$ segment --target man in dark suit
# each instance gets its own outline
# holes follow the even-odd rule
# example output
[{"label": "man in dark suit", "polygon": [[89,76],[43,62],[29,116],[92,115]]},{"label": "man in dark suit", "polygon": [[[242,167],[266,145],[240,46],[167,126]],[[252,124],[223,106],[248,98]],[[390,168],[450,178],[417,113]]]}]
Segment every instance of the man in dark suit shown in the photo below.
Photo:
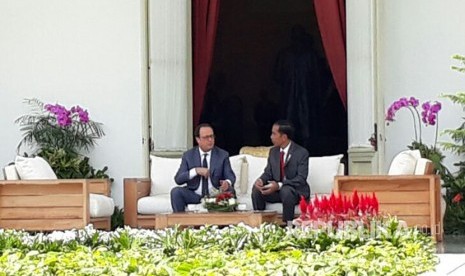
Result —
[{"label": "man in dark suit", "polygon": [[215,146],[215,136],[212,127],[208,124],[200,124],[195,128],[194,135],[198,146],[195,147],[185,152],[182,157],[182,161],[179,169],[175,176],[175,182],[179,185],[187,184],[186,186],[176,187],[171,190],[171,201],[173,212],[184,212],[187,204],[197,204],[201,202],[201,198],[210,194],[213,189],[219,190],[220,192],[229,191],[235,193],[233,185],[234,185],[236,178],[230,164],[229,153]]},{"label": "man in dark suit", "polygon": [[291,140],[295,131],[289,122],[282,120],[273,124],[272,128],[271,139],[274,146],[270,150],[267,165],[262,175],[255,182],[252,192],[252,199],[254,210],[264,210],[267,202],[273,203],[282,202],[283,206],[283,222],[294,220],[294,208],[298,203],[302,194],[307,200],[310,195],[310,188],[306,180],[308,175],[308,162],[309,156],[308,151]]}]

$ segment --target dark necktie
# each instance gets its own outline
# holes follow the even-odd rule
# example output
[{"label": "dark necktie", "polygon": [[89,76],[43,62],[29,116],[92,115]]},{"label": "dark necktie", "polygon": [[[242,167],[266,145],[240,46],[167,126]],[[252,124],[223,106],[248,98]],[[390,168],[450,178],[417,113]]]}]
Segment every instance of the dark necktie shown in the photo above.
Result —
[{"label": "dark necktie", "polygon": [[282,149],[280,152],[280,181],[281,183],[284,179],[285,175],[284,169],[285,165],[284,158],[285,153]]},{"label": "dark necktie", "polygon": [[[201,177],[202,191],[202,196],[207,196],[209,195],[208,188],[208,181],[206,177]],[[208,168],[207,159],[207,155],[209,155],[205,153],[203,156],[202,167],[207,168]]]}]

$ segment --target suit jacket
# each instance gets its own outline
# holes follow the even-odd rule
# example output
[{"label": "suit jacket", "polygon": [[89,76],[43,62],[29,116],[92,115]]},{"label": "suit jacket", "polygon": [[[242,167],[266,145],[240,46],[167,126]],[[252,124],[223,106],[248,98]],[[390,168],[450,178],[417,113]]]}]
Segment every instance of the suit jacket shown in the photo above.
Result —
[{"label": "suit jacket", "polygon": [[[309,154],[307,150],[299,145],[292,141],[285,162],[285,178],[283,181],[283,185],[289,185],[295,188],[299,195],[304,195],[307,199],[310,195],[310,188],[307,182],[308,170]],[[263,173],[260,177],[265,185],[269,181],[274,181],[279,182],[280,178],[280,147],[274,147],[270,149],[267,165]]]},{"label": "suit jacket", "polygon": [[[228,152],[216,146],[211,150],[210,163],[210,177],[212,184],[215,188],[219,189],[220,185],[219,181],[229,179],[231,182],[231,188],[234,185],[236,178],[230,164]],[[198,167],[202,167],[202,163],[198,145],[187,151],[183,154],[181,164],[175,176],[175,181],[179,186],[186,183],[189,189],[194,191],[198,189],[202,177],[198,175],[191,179],[189,179],[189,171],[193,168]]]}]

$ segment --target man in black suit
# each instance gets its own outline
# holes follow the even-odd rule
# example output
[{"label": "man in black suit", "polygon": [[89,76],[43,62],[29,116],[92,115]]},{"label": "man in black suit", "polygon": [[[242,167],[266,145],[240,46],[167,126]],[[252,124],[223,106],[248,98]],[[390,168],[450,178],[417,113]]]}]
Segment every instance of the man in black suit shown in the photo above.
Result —
[{"label": "man in black suit", "polygon": [[174,212],[184,212],[187,204],[196,204],[200,203],[202,197],[209,195],[213,188],[222,192],[227,191],[235,193],[233,185],[234,185],[236,178],[230,164],[229,153],[215,146],[215,136],[212,127],[208,124],[200,124],[195,128],[194,135],[198,146],[194,147],[183,154],[181,164],[175,176],[175,182],[179,185],[187,184],[186,186],[176,187],[171,190],[171,204]]},{"label": "man in black suit", "polygon": [[282,202],[283,206],[283,222],[294,220],[294,208],[299,202],[301,195],[308,199],[310,195],[310,188],[306,180],[308,175],[308,163],[309,155],[307,150],[292,141],[294,130],[288,121],[281,120],[273,124],[272,128],[271,139],[274,146],[270,150],[267,165],[263,173],[255,182],[252,192],[252,199],[254,210],[264,210],[267,202],[273,203]]}]

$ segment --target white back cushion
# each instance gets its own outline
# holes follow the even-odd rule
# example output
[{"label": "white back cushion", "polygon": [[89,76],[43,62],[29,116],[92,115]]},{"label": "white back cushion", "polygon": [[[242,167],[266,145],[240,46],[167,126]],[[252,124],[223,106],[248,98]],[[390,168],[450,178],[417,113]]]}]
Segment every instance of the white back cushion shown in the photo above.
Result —
[{"label": "white back cushion", "polygon": [[253,186],[256,180],[262,175],[267,164],[267,158],[263,157],[257,157],[250,155],[246,154],[246,159],[248,164],[247,189],[247,194],[251,195]]},{"label": "white back cushion", "polygon": [[246,184],[247,185],[247,174],[243,172],[244,168],[243,164],[247,164],[245,160],[245,155],[237,155],[233,156],[229,156],[231,167],[236,177],[236,181],[234,185],[235,190],[237,195],[240,194],[245,193],[247,190],[247,186],[243,187],[245,181],[245,186]]},{"label": "white back cushion", "polygon": [[17,156],[15,160],[15,166],[17,171],[20,178],[26,180],[52,179],[57,179],[56,175],[46,160],[38,156],[32,158]]},{"label": "white back cushion", "polygon": [[310,184],[312,194],[316,193],[321,194],[327,194],[331,193],[333,186],[334,178],[339,172],[340,161],[343,156],[342,154],[338,154],[340,155],[317,157],[309,157],[309,173],[306,181]]},{"label": "white back cushion", "polygon": [[388,175],[413,175],[415,171],[417,160],[421,158],[421,156],[419,150],[405,150],[396,155],[391,163],[388,173]]},{"label": "white back cushion", "polygon": [[150,171],[151,177],[151,191],[150,195],[169,194],[172,188],[177,186],[174,180],[175,175],[179,168],[181,163],[181,158],[171,158],[159,157],[151,155],[150,157],[151,163],[151,167]]},{"label": "white back cushion", "polygon": [[424,175],[426,170],[427,165],[431,162],[429,159],[423,158],[419,158],[416,163],[415,169],[414,172],[415,175]]},{"label": "white back cushion", "polygon": [[9,165],[3,168],[3,172],[5,180],[18,180],[20,179],[16,169],[16,167],[13,163],[12,165]]}]

